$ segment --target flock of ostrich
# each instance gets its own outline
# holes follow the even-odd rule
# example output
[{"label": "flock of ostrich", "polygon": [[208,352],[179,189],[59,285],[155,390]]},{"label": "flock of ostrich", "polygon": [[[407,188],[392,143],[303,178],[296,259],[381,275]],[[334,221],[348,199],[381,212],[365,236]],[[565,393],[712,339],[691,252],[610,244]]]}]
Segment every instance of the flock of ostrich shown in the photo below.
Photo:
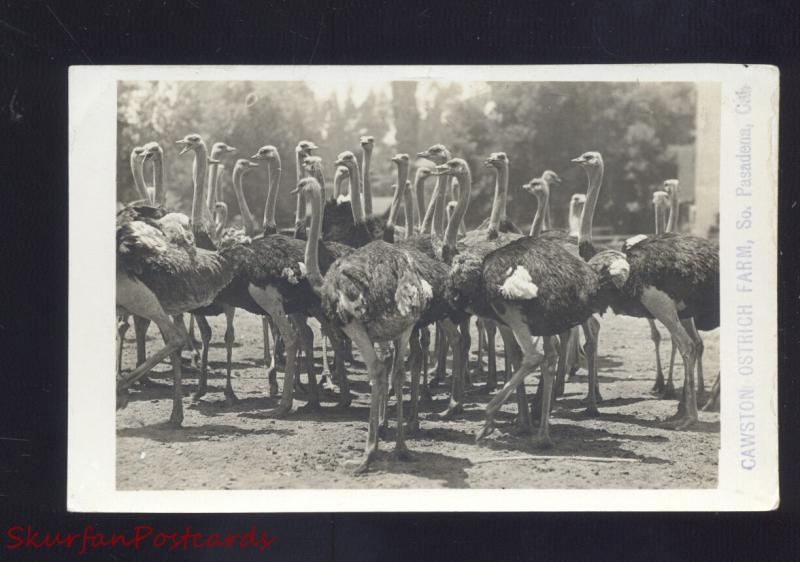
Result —
[{"label": "flock of ostrich", "polygon": [[[378,451],[380,428],[387,426],[390,395],[394,390],[396,418],[396,458],[404,461],[412,456],[405,443],[406,432],[419,429],[418,402],[431,385],[442,381],[452,352],[450,401],[442,418],[455,419],[463,410],[471,345],[470,324],[474,316],[478,324],[478,355],[487,354],[488,367],[483,391],[492,394],[477,441],[492,433],[497,410],[516,392],[517,424],[543,446],[552,446],[548,419],[554,402],[563,392],[565,378],[576,370],[583,353],[588,374],[586,416],[597,416],[601,399],[597,373],[598,337],[604,311],[648,319],[655,351],[656,377],[653,391],[665,397],[676,397],[672,365],[677,351],[684,365],[684,383],[677,413],[663,424],[682,431],[698,421],[698,407],[718,407],[719,373],[708,393],[703,377],[703,342],[698,332],[719,327],[719,251],[717,242],[677,232],[678,180],[669,180],[654,194],[655,232],[631,237],[619,249],[603,248],[592,242],[593,216],[603,184],[604,163],[600,152],[588,151],[571,161],[585,170],[588,180],[587,194],[574,194],[570,202],[569,232],[550,228],[549,193],[560,177],[548,170],[521,187],[539,201],[530,231],[525,234],[507,218],[509,158],[502,151],[490,154],[484,164],[496,177],[491,215],[474,231],[464,228],[474,170],[439,143],[417,154],[415,162],[407,153],[391,157],[397,175],[390,209],[373,214],[370,169],[374,138],[361,137],[361,159],[348,150],[337,157],[332,191],[326,189],[323,163],[312,141],[300,141],[295,148],[297,212],[293,228],[279,229],[274,218],[282,168],[278,149],[267,144],[247,159],[234,160],[232,183],[243,225],[229,226],[227,205],[221,200],[220,179],[236,149],[218,141],[210,149],[197,133],[178,140],[181,155],[193,154],[193,194],[191,216],[165,208],[164,151],[156,141],[133,149],[130,164],[140,199],[119,208],[117,215],[117,408],[125,407],[133,384],[146,384],[148,371],[169,356],[173,375],[172,411],[168,423],[178,429],[183,421],[181,350],[194,347],[183,315],[196,325],[201,337],[199,382],[195,400],[207,392],[208,354],[212,333],[206,317],[226,315],[226,403],[236,402],[231,370],[236,308],[261,316],[270,396],[282,396],[271,416],[290,416],[297,383],[309,399],[303,410],[320,410],[320,388],[336,389],[337,409],[351,406],[347,366],[353,359],[353,343],[367,367],[371,388],[366,451],[355,473],[365,472]],[[267,167],[267,196],[263,218],[253,216],[243,192],[242,177],[254,166]],[[131,317],[135,325],[137,365],[132,371],[122,370],[122,347]],[[665,381],[659,353],[660,336],[655,319],[669,331],[673,350]],[[314,365],[314,334],[308,320],[320,323],[324,373],[318,383]],[[158,326],[166,345],[147,356],[144,338],[150,321]],[[498,390],[495,335],[499,330],[506,359],[505,384]],[[537,371],[541,373],[536,397],[528,402],[523,379]],[[403,390],[407,369],[410,373],[409,413],[404,413]],[[145,180],[145,161],[152,161],[152,186]],[[333,370],[327,368],[328,344],[333,349]],[[308,384],[298,381],[304,365]],[[409,179],[412,164],[417,165],[413,182]],[[281,367],[284,374],[280,389],[277,374]],[[428,200],[427,183],[436,183]],[[403,210],[404,226],[396,225]]]}]

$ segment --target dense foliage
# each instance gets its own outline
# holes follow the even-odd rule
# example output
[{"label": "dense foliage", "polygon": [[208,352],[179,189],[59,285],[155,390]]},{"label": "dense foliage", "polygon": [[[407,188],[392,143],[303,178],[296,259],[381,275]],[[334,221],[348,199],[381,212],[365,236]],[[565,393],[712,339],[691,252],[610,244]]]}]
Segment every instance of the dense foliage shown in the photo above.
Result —
[{"label": "dense foliage", "polygon": [[[475,225],[488,215],[494,176],[483,166],[483,159],[492,151],[506,151],[511,161],[509,215],[519,225],[528,225],[535,209],[534,199],[519,189],[520,184],[550,168],[562,176],[563,184],[552,193],[551,203],[556,226],[565,226],[567,202],[573,193],[586,191],[585,174],[569,160],[587,150],[601,150],[606,161],[606,175],[595,224],[612,226],[616,232],[639,232],[651,229],[651,193],[664,179],[677,175],[672,147],[694,143],[695,93],[691,83],[655,83],[508,82],[483,84],[465,91],[460,84],[443,83],[421,86],[413,82],[394,82],[390,88],[375,88],[357,105],[349,92],[340,99],[334,94],[322,100],[305,84],[300,82],[124,82],[119,84],[117,145],[118,159],[118,197],[123,202],[136,198],[129,167],[130,148],[156,139],[165,150],[168,205],[188,213],[191,201],[191,155],[177,156],[176,140],[189,133],[200,133],[209,145],[220,140],[240,149],[225,162],[230,173],[236,158],[248,157],[264,144],[276,145],[284,163],[278,207],[278,223],[289,226],[294,207],[291,191],[295,180],[294,145],[301,139],[313,140],[321,147],[319,153],[326,164],[326,180],[332,181],[334,156],[345,149],[358,153],[359,134],[371,134],[377,139],[373,157],[373,191],[388,196],[393,179],[390,158],[395,152],[415,153],[438,141],[446,145],[456,155],[469,160],[475,182],[467,224]],[[259,167],[244,177],[245,192],[254,211],[264,208],[266,171]],[[234,216],[238,213],[227,173],[224,196]]]}]

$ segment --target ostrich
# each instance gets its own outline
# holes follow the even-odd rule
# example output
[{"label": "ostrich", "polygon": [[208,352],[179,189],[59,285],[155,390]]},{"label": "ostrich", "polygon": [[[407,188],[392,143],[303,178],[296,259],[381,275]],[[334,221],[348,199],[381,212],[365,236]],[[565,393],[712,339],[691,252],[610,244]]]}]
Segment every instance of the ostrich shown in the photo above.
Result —
[{"label": "ostrich", "polygon": [[[312,151],[318,149],[317,145],[310,141],[304,140],[299,142],[295,149],[296,173],[297,182],[307,175],[302,163],[305,158],[312,155]],[[303,193],[299,192],[297,196],[294,231],[293,236],[301,240],[306,240],[306,204]]]},{"label": "ostrich", "polygon": [[218,189],[221,179],[221,172],[224,167],[221,162],[223,155],[235,152],[236,148],[228,145],[223,142],[217,142],[212,145],[210,153],[210,160],[214,162],[209,164],[207,189],[205,202],[210,214],[213,216],[212,212],[218,199]]},{"label": "ostrich", "polygon": [[149,196],[144,178],[143,170],[143,166],[146,155],[145,147],[137,146],[132,149],[130,157],[130,164],[135,186],[141,200],[146,203],[152,203]]},{"label": "ostrich", "polygon": [[[284,416],[292,410],[294,382],[297,371],[297,351],[300,346],[308,359],[309,401],[304,409],[315,410],[319,408],[316,379],[313,370],[313,334],[306,324],[309,315],[319,320],[324,333],[330,337],[337,357],[343,357],[343,339],[322,314],[319,299],[311,289],[308,282],[304,260],[306,246],[303,241],[278,233],[255,238],[251,246],[253,257],[245,263],[249,293],[259,306],[271,317],[283,339],[286,347],[286,368],[281,402],[271,416]],[[319,242],[318,232],[310,239],[310,243],[318,245],[321,264],[325,271],[337,259],[350,253],[352,249],[344,245],[330,242]],[[349,407],[350,397],[347,375],[341,360],[337,360],[336,366],[340,387],[339,407]],[[302,170],[301,175],[312,175],[321,174],[321,163],[314,157]]]},{"label": "ostrich", "polygon": [[349,185],[346,193],[343,186],[345,180],[349,181],[349,172],[346,166],[337,166],[336,168],[333,182],[334,188],[333,198],[340,203],[349,200]]},{"label": "ostrich", "polygon": [[[603,309],[598,298],[600,288],[597,275],[591,266],[572,254],[561,243],[543,238],[499,233],[500,212],[496,201],[489,226],[483,240],[478,239],[454,257],[448,289],[453,303],[479,315],[488,317],[511,329],[523,352],[521,364],[512,377],[487,405],[485,424],[477,436],[478,441],[493,431],[495,413],[512,392],[517,388],[520,422],[530,431],[530,419],[522,383],[543,361],[544,357],[537,352],[532,336],[550,336],[562,333],[572,326],[583,324],[589,343],[595,343],[592,321],[594,312]],[[438,172],[457,176],[467,195],[462,194],[450,226],[454,228],[467,210],[471,180],[468,166],[462,159],[454,159],[436,168]],[[543,446],[553,445],[549,433],[549,416],[553,377],[551,369],[546,369],[538,441]],[[507,168],[507,156],[496,153],[486,162],[498,169]],[[454,249],[455,236],[445,240],[445,249]],[[551,357],[554,352],[551,346],[545,345],[545,353]]]},{"label": "ostrich", "polygon": [[166,207],[166,193],[164,183],[164,151],[156,141],[152,141],[145,144],[144,148],[146,152],[147,159],[152,160],[153,178],[153,184],[155,191],[155,202],[163,207]]},{"label": "ostrich", "polygon": [[[684,399],[679,405],[675,418],[668,425],[677,429],[685,429],[697,422],[697,397],[695,393],[694,374],[695,360],[702,356],[702,342],[696,330],[710,330],[719,327],[719,249],[717,244],[703,238],[666,232],[659,236],[648,237],[638,236],[628,240],[622,248],[629,268],[629,277],[615,294],[610,306],[617,313],[637,317],[654,318],[660,321],[668,330],[683,359],[685,372]],[[590,181],[581,224],[579,247],[583,259],[592,259],[597,253],[591,238],[592,219],[602,181],[604,165],[599,152],[587,152],[572,160],[584,168]]]},{"label": "ostrich", "polygon": [[[127,389],[165,357],[170,355],[173,371],[173,406],[169,424],[178,428],[183,421],[180,349],[188,342],[188,335],[181,322],[170,318],[212,303],[218,293],[230,283],[242,263],[249,240],[243,233],[234,232],[222,242],[218,252],[192,246],[183,239],[176,240],[169,235],[159,221],[164,215],[163,208],[137,208],[128,206],[117,214],[117,280],[116,297],[118,310],[155,322],[161,331],[166,345],[117,383],[118,407],[124,407],[127,401]],[[203,233],[201,201],[206,167],[205,145],[199,135],[188,135],[178,143],[184,145],[181,154],[193,148],[196,156],[194,174],[193,211],[192,220],[198,224],[197,233]],[[198,152],[202,153],[202,159],[197,159]]]},{"label": "ostrich", "polygon": [[356,157],[352,152],[346,151],[339,154],[335,163],[337,167],[342,165],[348,169],[351,187],[349,201],[338,202],[334,197],[326,201],[323,215],[322,236],[324,241],[335,241],[356,248],[363,246],[376,239],[383,239],[390,242],[394,240],[394,229],[386,227],[390,210],[382,215],[365,215],[362,200],[362,184],[363,180]]},{"label": "ostrich", "polygon": [[214,238],[218,240],[220,239],[224,230],[227,226],[228,216],[228,207],[226,203],[222,201],[218,201],[215,205],[214,212],[215,234]]},{"label": "ostrich", "polygon": [[[425,314],[431,313],[435,303],[444,303],[443,282],[447,275],[447,266],[414,249],[377,240],[359,248],[334,263],[323,277],[317,263],[317,244],[308,243],[306,255],[306,268],[311,286],[321,299],[326,315],[338,325],[359,348],[368,368],[371,384],[371,401],[365,457],[355,472],[360,473],[366,472],[378,449],[378,433],[380,412],[386,390],[387,370],[374,349],[374,343],[395,342],[395,353],[393,362],[394,386],[397,402],[397,432],[395,452],[400,460],[407,460],[410,456],[405,441],[402,389],[403,364],[412,331]],[[315,180],[302,180],[300,188],[307,192],[312,201],[312,223],[318,230],[320,223],[321,189]],[[353,193],[352,201],[357,205],[357,193]]]}]

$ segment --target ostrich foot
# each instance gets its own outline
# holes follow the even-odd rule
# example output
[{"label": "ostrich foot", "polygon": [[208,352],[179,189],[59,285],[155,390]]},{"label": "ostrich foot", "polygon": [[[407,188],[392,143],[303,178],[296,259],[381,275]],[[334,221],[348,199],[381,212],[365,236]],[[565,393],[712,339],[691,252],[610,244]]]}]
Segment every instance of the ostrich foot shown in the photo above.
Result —
[{"label": "ostrich foot", "polygon": [[413,462],[417,460],[414,454],[412,454],[408,448],[404,445],[401,447],[396,447],[394,454],[395,459],[401,462]]},{"label": "ostrich foot", "polygon": [[661,398],[666,400],[671,399],[675,399],[677,395],[674,386],[672,382],[668,382],[663,389],[663,393],[661,394]]},{"label": "ostrich foot", "polygon": [[180,429],[182,424],[183,418],[183,414],[181,410],[175,410],[172,411],[171,415],[167,423],[168,426],[174,429]]},{"label": "ostrich foot", "polygon": [[308,401],[305,405],[298,408],[298,413],[313,413],[321,411],[321,406],[319,402],[315,401]]},{"label": "ostrich foot", "polygon": [[441,420],[446,421],[450,421],[454,419],[458,415],[462,414],[464,411],[463,405],[460,403],[455,403],[451,402],[447,409],[440,417]]},{"label": "ostrich foot", "polygon": [[662,423],[661,426],[666,429],[683,430],[687,429],[697,423],[698,419],[694,417],[687,415],[683,415],[675,419]]},{"label": "ostrich foot", "polygon": [[124,409],[128,404],[130,397],[129,391],[126,389],[117,392],[116,399],[116,410]]},{"label": "ostrich foot", "polygon": [[365,474],[368,472],[370,463],[375,458],[375,453],[371,451],[364,459],[353,471],[353,475],[357,476]]},{"label": "ostrich foot", "polygon": [[712,392],[707,402],[702,406],[701,410],[708,412],[720,412],[719,395],[716,393]]},{"label": "ostrich foot", "polygon": [[432,395],[429,388],[424,385],[420,385],[420,395],[422,399],[426,404],[430,404],[433,400]]},{"label": "ostrich foot", "polygon": [[405,428],[406,434],[417,434],[420,430],[420,425],[418,417],[413,419],[409,419],[406,424]]},{"label": "ostrich foot", "polygon": [[197,402],[198,401],[204,396],[206,395],[207,391],[207,387],[204,385],[200,386],[199,386],[197,391],[192,395],[193,401]]},{"label": "ostrich foot", "polygon": [[518,421],[517,424],[513,430],[511,430],[511,433],[518,436],[525,436],[532,435],[533,431],[532,427],[526,425],[522,425]]},{"label": "ostrich foot", "polygon": [[[585,405],[589,404],[590,400],[588,394],[587,396],[582,399],[581,398],[580,404]],[[600,391],[596,392],[596,403],[602,403],[603,399],[599,392]]]},{"label": "ostrich foot", "polygon": [[149,376],[146,375],[139,379],[138,383],[141,388],[166,388],[170,386],[163,383],[157,382],[152,380]]},{"label": "ostrich foot", "polygon": [[552,449],[555,445],[549,434],[549,432],[543,434],[539,434],[533,443],[534,447],[538,449]]},{"label": "ostrich foot", "polygon": [[662,394],[665,390],[665,383],[663,377],[657,377],[653,386],[651,389],[650,393],[654,395],[658,395]]},{"label": "ostrich foot", "polygon": [[495,426],[493,418],[487,418],[483,426],[476,435],[476,443],[480,443],[484,438],[494,432]]},{"label": "ostrich foot", "polygon": [[232,406],[239,402],[238,398],[232,390],[230,391],[226,390],[224,391],[225,401],[226,405],[231,406]]},{"label": "ostrich foot", "polygon": [[272,398],[277,397],[280,393],[278,385],[276,381],[270,381],[269,386],[269,397]]},{"label": "ostrich foot", "polygon": [[264,415],[265,418],[278,418],[278,419],[287,417],[292,410],[292,406],[290,402],[289,404],[283,404],[279,405],[276,409],[266,413]]},{"label": "ostrich foot", "polygon": [[709,393],[704,389],[699,389],[696,393],[696,403],[699,404],[705,404],[709,399]]},{"label": "ostrich foot", "polygon": [[589,406],[581,413],[585,417],[592,418],[596,418],[600,416],[600,414],[598,410],[595,406]]}]

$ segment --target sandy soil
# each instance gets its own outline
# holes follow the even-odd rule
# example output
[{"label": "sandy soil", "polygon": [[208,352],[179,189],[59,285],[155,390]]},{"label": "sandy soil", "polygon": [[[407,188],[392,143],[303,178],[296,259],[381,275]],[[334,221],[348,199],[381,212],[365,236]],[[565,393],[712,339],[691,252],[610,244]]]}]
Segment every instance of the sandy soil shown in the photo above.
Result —
[{"label": "sandy soil", "polygon": [[[263,415],[278,404],[267,396],[266,372],[263,365],[260,319],[241,311],[237,313],[233,384],[240,402],[228,407],[223,400],[224,376],[223,317],[209,319],[215,334],[210,354],[210,393],[196,404],[189,397],[196,387],[196,371],[184,370],[185,412],[184,429],[172,430],[163,425],[171,410],[170,367],[167,362],[154,369],[153,379],[168,386],[135,390],[129,406],[117,413],[117,486],[124,489],[406,488],[705,488],[717,486],[720,415],[701,411],[697,427],[681,432],[661,428],[658,423],[676,410],[677,401],[656,399],[649,393],[654,377],[654,359],[647,321],[606,314],[601,323],[600,346],[601,416],[595,419],[585,418],[580,400],[586,394],[586,378],[584,370],[568,386],[553,415],[551,434],[557,446],[541,452],[514,431],[515,404],[513,397],[498,416],[498,429],[477,447],[473,435],[481,426],[488,397],[475,391],[468,395],[469,404],[461,420],[446,422],[436,418],[447,407],[447,387],[433,389],[433,402],[421,405],[421,431],[407,440],[416,462],[400,462],[392,456],[394,428],[381,443],[381,454],[368,475],[352,476],[349,462],[361,458],[366,436],[369,384],[362,364],[350,369],[352,391],[356,396],[348,412],[333,412],[333,397],[325,398],[323,413],[309,414],[294,412],[286,419],[268,419]],[[703,334],[706,347],[704,364],[708,388],[719,369],[719,330]],[[136,359],[131,328],[126,345],[123,365],[131,369]],[[564,458],[480,462],[487,459],[524,455],[552,455]],[[576,455],[630,460],[598,463],[575,459]],[[669,334],[663,329],[662,361],[668,362]],[[152,328],[148,340],[149,352],[161,344]],[[538,374],[526,379],[528,395],[534,394]],[[682,385],[682,363],[678,362],[676,386]],[[296,393],[295,408],[305,404],[304,395]]]}]

